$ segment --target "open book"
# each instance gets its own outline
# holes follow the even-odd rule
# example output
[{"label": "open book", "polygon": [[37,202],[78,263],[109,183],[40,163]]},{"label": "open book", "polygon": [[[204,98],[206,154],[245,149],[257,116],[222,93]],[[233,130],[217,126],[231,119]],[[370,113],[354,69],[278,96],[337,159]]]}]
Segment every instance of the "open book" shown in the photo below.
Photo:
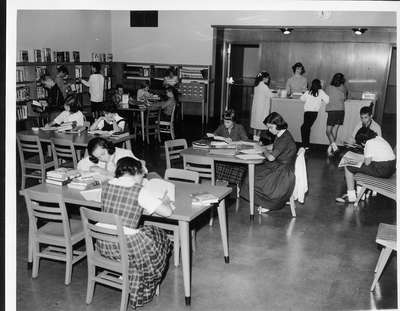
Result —
[{"label": "open book", "polygon": [[154,206],[154,204],[161,204],[162,197],[163,198],[165,194],[169,198],[171,208],[175,210],[175,184],[162,179],[154,178],[144,183],[143,187],[141,191],[139,199],[140,205],[146,209],[147,205],[151,210]]},{"label": "open book", "polygon": [[360,168],[362,165],[364,161],[364,156],[361,154],[356,153],[351,151],[348,151],[342,158],[338,166],[338,167],[351,166]]},{"label": "open book", "polygon": [[206,133],[207,137],[212,138],[215,140],[221,141],[227,143],[228,143],[228,138],[227,138],[220,136],[215,135],[212,133],[207,133],[207,135]]}]

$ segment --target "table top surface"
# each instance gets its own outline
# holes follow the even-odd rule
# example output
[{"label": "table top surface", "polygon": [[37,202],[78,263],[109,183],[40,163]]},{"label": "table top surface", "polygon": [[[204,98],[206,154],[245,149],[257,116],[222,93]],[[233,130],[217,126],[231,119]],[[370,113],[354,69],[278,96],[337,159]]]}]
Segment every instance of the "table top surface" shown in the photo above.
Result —
[{"label": "table top surface", "polygon": [[232,155],[226,155],[214,154],[210,153],[210,149],[195,149],[192,147],[190,147],[179,152],[184,158],[185,156],[186,155],[191,155],[208,157],[212,158],[217,161],[230,162],[234,163],[251,164],[258,164],[263,163],[265,159],[244,160]]},{"label": "table top surface", "polygon": [[157,109],[161,107],[162,103],[158,101],[156,102],[152,102],[151,105],[148,106],[143,103],[140,104],[144,106],[140,106],[134,105],[127,107],[129,108],[119,108],[116,110],[125,111],[144,111],[152,109]]},{"label": "table top surface", "polygon": [[[233,190],[230,187],[214,186],[207,184],[197,184],[174,181],[170,181],[176,185],[175,192],[175,204],[176,208],[173,212],[169,219],[186,221],[190,222],[205,211],[211,207],[209,206],[192,206],[192,200],[191,195],[198,193],[210,193],[216,196],[220,202],[222,200]],[[101,208],[101,203],[93,201],[86,201],[82,195],[80,190],[68,188],[67,186],[60,186],[44,183],[19,191],[20,195],[24,195],[26,191],[30,190],[42,193],[55,194],[61,194],[66,203],[75,204],[81,206],[86,206],[99,209]]]},{"label": "table top surface", "polygon": [[[16,134],[20,134],[34,136],[38,136],[40,140],[45,142],[49,142],[53,139],[61,139],[70,140],[76,146],[86,147],[90,140],[98,135],[94,134],[90,134],[86,131],[79,134],[75,133],[59,133],[53,130],[49,131],[45,131],[40,129],[39,131],[28,130],[20,131]],[[135,137],[131,134],[123,137],[119,137],[111,138],[113,137],[103,136],[113,142],[114,144],[126,141]]]}]

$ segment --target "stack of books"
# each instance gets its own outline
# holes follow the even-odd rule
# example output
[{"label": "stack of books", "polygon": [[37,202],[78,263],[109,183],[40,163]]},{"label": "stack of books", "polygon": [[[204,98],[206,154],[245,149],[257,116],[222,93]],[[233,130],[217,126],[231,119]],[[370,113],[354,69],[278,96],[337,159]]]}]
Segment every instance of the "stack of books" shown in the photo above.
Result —
[{"label": "stack of books", "polygon": [[77,177],[81,175],[80,174],[79,171],[73,169],[65,168],[57,168],[57,169],[50,171],[49,170],[46,174],[46,183],[62,186],[69,183],[72,179]]},{"label": "stack of books", "polygon": [[196,193],[191,195],[192,201],[192,205],[197,206],[204,206],[216,203],[218,203],[218,198],[214,195],[213,194],[204,192],[205,193]]},{"label": "stack of books", "polygon": [[82,176],[74,178],[69,184],[68,182],[68,187],[73,189],[84,190],[92,188],[96,186],[100,185],[100,181],[96,179],[95,179],[93,175],[88,175],[90,176]]},{"label": "stack of books", "polygon": [[194,141],[192,144],[193,148],[196,149],[209,149],[210,147],[210,141],[205,139],[201,139],[201,140]]}]

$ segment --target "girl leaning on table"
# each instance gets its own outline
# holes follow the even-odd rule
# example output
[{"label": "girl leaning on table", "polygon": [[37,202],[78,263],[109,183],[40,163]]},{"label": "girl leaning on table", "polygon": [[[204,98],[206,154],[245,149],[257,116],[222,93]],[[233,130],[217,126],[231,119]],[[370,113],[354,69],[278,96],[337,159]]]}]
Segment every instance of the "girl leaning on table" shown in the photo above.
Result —
[{"label": "girl leaning on table", "polygon": [[97,130],[108,131],[119,132],[124,131],[125,127],[125,119],[122,118],[117,112],[116,108],[114,104],[108,104],[103,107],[102,115],[103,113],[103,115],[96,119],[89,129],[92,131]]},{"label": "girl leaning on table", "polygon": [[380,178],[389,178],[396,172],[396,164],[395,155],[389,143],[368,127],[363,127],[357,132],[356,139],[357,144],[359,144],[364,147],[364,162],[360,168],[352,166],[344,166],[346,184],[347,188],[347,193],[336,199],[337,202],[342,203],[346,203],[355,202],[356,198],[356,193],[354,185],[354,173],[361,173]]},{"label": "girl leaning on table", "polygon": [[60,125],[64,123],[76,123],[76,126],[83,126],[84,124],[84,120],[85,118],[83,114],[78,108],[78,106],[73,95],[69,95],[66,99],[64,103],[64,111],[61,112],[54,120],[44,126],[48,128],[55,125]]},{"label": "girl leaning on table", "polygon": [[[167,267],[170,242],[164,230],[151,226],[138,226],[144,210],[149,214],[157,214],[168,218],[172,213],[172,206],[166,194],[161,198],[154,198],[143,186],[146,181],[144,177],[145,171],[141,162],[131,157],[123,157],[116,162],[115,177],[102,185],[101,199],[103,212],[115,214],[120,216],[123,224],[127,243],[129,267],[128,273],[130,286],[129,305],[132,310],[151,301]],[[115,260],[120,260],[119,244],[98,239],[95,246],[102,256]]]},{"label": "girl leaning on table", "polygon": [[[295,184],[294,168],[296,159],[297,148],[294,139],[287,129],[288,125],[280,114],[273,112],[265,118],[264,123],[270,133],[276,136],[271,150],[265,149],[264,154],[267,160],[263,163],[255,166],[254,185],[254,200],[255,204],[259,205],[259,211],[265,213],[273,210],[277,210],[283,208],[293,192]],[[241,189],[241,196],[249,201],[249,179],[247,175]]]}]

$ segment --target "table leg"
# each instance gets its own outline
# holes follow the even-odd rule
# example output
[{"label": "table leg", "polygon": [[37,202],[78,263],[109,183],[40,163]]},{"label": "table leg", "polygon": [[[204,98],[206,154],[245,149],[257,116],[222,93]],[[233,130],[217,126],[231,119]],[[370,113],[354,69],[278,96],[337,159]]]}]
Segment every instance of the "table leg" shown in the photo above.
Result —
[{"label": "table leg", "polygon": [[181,101],[181,120],[185,119],[184,118],[183,101],[182,103]]},{"label": "table leg", "polygon": [[187,221],[179,221],[179,226],[181,245],[182,266],[183,270],[184,287],[185,297],[185,301],[186,305],[190,305],[191,301],[191,284],[190,249],[189,227],[189,223]]},{"label": "table leg", "polygon": [[254,220],[254,176],[255,164],[250,164],[248,165],[249,171],[249,197],[250,219],[253,220]]},{"label": "table leg", "polygon": [[142,109],[140,112],[141,123],[142,131],[141,129],[142,133],[142,140],[144,143],[145,139],[145,127],[144,122],[145,124],[144,119],[144,112]]},{"label": "table leg", "polygon": [[[204,100],[202,100],[202,113],[201,111],[202,115],[202,132],[204,128]],[[203,132],[202,133],[203,135]]]},{"label": "table leg", "polygon": [[225,204],[225,200],[223,200],[219,203],[218,208],[218,215],[221,233],[224,255],[225,263],[229,263],[229,252],[228,243],[227,230],[226,211]]},{"label": "table leg", "polygon": [[30,222],[29,220],[28,235],[28,261],[27,265],[28,269],[32,269],[33,255],[32,235],[33,234],[32,229],[32,227]]}]

